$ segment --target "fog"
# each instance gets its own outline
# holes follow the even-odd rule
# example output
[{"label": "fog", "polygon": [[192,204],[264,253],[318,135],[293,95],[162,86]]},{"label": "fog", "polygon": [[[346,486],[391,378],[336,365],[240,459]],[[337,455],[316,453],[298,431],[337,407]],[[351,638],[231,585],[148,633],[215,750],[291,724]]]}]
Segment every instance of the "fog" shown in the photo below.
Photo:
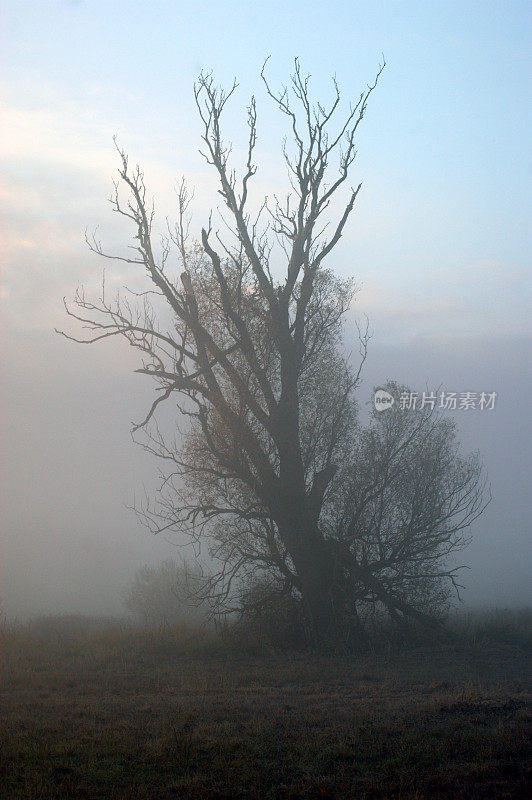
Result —
[{"label": "fog", "polygon": [[[201,13],[192,10],[185,28],[171,4],[156,19],[146,7],[127,11],[119,24],[108,24],[109,7],[83,3],[45,4],[24,14],[20,3],[6,10],[7,58],[2,156],[3,188],[2,478],[1,599],[10,618],[57,612],[122,613],[121,592],[139,566],[180,554],[179,541],[148,534],[130,508],[155,485],[157,464],[130,441],[131,422],[141,419],[151,403],[152,387],[133,371],[139,364],[126,344],[107,342],[89,347],[72,344],[52,331],[67,326],[61,300],[83,282],[96,291],[103,265],[86,251],[82,232],[102,223],[102,239],[118,249],[128,243],[128,229],[115,223],[106,202],[117,165],[112,134],[145,166],[147,185],[155,194],[162,219],[175,208],[174,182],[184,171],[196,188],[195,224],[202,225],[219,199],[212,176],[197,152],[199,132],[190,86],[201,67],[212,68],[223,82],[237,72],[244,83],[228,121],[230,134],[238,138],[249,93],[257,91],[262,56],[273,48],[272,80],[286,80],[293,55],[288,8],[255,25],[251,16],[236,23],[222,43],[214,17],[229,14],[219,6],[206,33]],[[473,544],[463,553],[466,605],[530,605],[531,520],[530,465],[530,364],[528,199],[530,170],[527,86],[522,67],[528,54],[519,16],[506,5],[485,14],[471,5],[363,4],[355,25],[362,31],[360,48],[341,34],[355,22],[319,9],[301,15],[300,55],[316,76],[316,94],[331,90],[325,79],[336,70],[340,84],[355,96],[374,73],[383,48],[389,64],[362,125],[355,174],[365,181],[354,216],[329,267],[357,279],[361,289],[347,319],[346,347],[357,351],[354,321],[368,315],[373,335],[358,397],[362,408],[372,397],[372,387],[392,378],[415,389],[498,392],[495,410],[455,412],[463,450],[479,450],[488,472],[493,501],[472,529]],[[260,96],[259,172],[253,186],[255,201],[287,181],[279,149],[284,131]],[[141,277],[110,267],[110,286],[140,281]],[[337,43],[324,53],[321,36]],[[138,62],[138,51],[147,47],[147,63]],[[173,31],[177,25],[182,39],[176,48]],[[243,152],[237,140],[235,159]]]},{"label": "fog", "polygon": [[[186,554],[173,537],[154,537],[141,526],[130,506],[155,484],[157,464],[130,440],[130,421],[140,419],[152,397],[149,382],[132,372],[137,364],[125,345],[105,343],[88,348],[72,344],[45,330],[5,343],[4,418],[10,421],[3,429],[3,494],[2,595],[8,616],[20,619],[44,613],[122,614],[121,593],[140,565]],[[372,387],[391,377],[420,391],[444,386],[448,391],[498,391],[495,410],[454,412],[464,451],[480,450],[488,472],[494,500],[472,528],[473,542],[460,559],[471,568],[463,574],[465,605],[519,606],[530,602],[530,496],[528,484],[529,390],[524,366],[530,357],[529,341],[516,337],[454,339],[421,337],[418,341],[393,347],[373,339],[359,396],[362,407],[372,399]]]}]

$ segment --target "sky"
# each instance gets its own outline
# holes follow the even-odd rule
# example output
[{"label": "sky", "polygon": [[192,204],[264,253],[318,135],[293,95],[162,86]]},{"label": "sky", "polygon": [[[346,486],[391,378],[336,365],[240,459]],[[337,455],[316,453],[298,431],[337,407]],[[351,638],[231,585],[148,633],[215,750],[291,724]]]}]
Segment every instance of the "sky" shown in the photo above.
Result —
[{"label": "sky", "polygon": [[[442,386],[451,391],[497,391],[494,411],[455,412],[463,449],[481,451],[491,481],[493,501],[473,530],[473,542],[462,558],[471,568],[464,577],[464,601],[470,605],[530,605],[530,494],[527,482],[530,466],[530,187],[532,174],[530,102],[531,5],[527,2],[283,2],[75,2],[0,2],[2,128],[0,149],[2,265],[2,505],[0,597],[11,618],[58,611],[118,613],[124,586],[139,566],[179,554],[174,542],[152,538],[139,524],[130,506],[155,484],[156,465],[130,441],[130,426],[150,407],[151,389],[135,371],[135,356],[118,343],[81,348],[57,336],[52,329],[67,326],[61,299],[72,295],[79,282],[96,292],[103,267],[87,250],[83,233],[99,225],[100,237],[118,251],[127,245],[128,230],[112,215],[108,201],[117,167],[113,136],[143,168],[161,220],[175,211],[175,183],[183,174],[195,188],[193,225],[201,226],[218,203],[214,178],[198,152],[200,129],[191,88],[200,70],[213,71],[217,81],[228,86],[236,76],[240,84],[227,116],[227,137],[233,141],[235,164],[242,163],[246,106],[252,93],[257,98],[259,135],[253,203],[287,186],[280,145],[287,131],[264,94],[259,75],[264,59],[273,86],[287,82],[296,55],[311,78],[316,99],[328,99],[335,74],[347,104],[372,81],[383,55],[387,64],[358,135],[354,179],[363,183],[354,214],[330,265],[342,276],[354,275],[360,290],[346,325],[348,346],[356,317],[369,316],[373,338],[359,398],[362,406],[371,399],[372,387],[392,378],[419,391]],[[107,266],[111,285],[140,281],[140,276]]]}]

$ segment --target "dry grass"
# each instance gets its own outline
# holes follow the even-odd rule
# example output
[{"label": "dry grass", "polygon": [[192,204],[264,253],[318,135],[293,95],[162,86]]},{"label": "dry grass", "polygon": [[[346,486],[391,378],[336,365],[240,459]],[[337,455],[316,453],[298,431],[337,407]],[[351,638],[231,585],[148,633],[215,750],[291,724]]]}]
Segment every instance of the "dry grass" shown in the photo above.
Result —
[{"label": "dry grass", "polygon": [[114,624],[85,626],[72,621],[3,631],[2,637],[3,671],[0,796],[7,799],[62,800],[73,798],[117,800],[247,798],[488,798],[529,798],[526,767],[531,719],[527,679],[528,651],[514,629],[512,642],[498,640],[470,620],[457,643],[336,658],[302,652],[245,654],[210,634],[181,629],[152,632],[123,628]]}]

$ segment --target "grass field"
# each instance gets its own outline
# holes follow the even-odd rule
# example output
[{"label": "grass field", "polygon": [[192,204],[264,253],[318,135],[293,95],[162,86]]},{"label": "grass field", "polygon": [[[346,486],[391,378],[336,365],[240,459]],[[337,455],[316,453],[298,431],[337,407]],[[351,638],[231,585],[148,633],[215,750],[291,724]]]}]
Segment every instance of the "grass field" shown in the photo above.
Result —
[{"label": "grass field", "polygon": [[2,683],[0,797],[12,799],[65,800],[76,798],[115,800],[182,798],[443,798],[530,798],[530,734],[529,651],[526,640],[505,622],[495,634],[477,625],[461,635],[457,642],[336,657],[263,650],[240,655],[234,642],[219,641],[212,635],[173,629],[150,633],[110,624],[85,628],[51,624],[5,629],[2,634]]}]

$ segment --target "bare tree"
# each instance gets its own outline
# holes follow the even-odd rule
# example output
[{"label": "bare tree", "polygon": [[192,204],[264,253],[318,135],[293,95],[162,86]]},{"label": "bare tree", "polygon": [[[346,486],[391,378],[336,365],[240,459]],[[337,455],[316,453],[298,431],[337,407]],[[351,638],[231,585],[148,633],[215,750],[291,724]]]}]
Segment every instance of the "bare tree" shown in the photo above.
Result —
[{"label": "bare tree", "polygon": [[[338,535],[330,529],[330,507],[356,443],[356,411],[353,394],[367,350],[368,330],[360,332],[360,367],[354,371],[341,352],[342,317],[352,301],[354,287],[325,268],[324,262],[341,238],[361,186],[351,187],[336,217],[331,202],[343,194],[355,156],[355,136],[381,72],[339,122],[340,93],[335,80],[333,100],[327,107],[310,102],[309,77],[302,74],[297,59],[290,87],[275,92],[262,71],[265,92],[290,125],[290,143],[282,147],[292,189],[284,198],[264,199],[254,217],[250,210],[249,191],[256,168],[257,112],[254,98],[248,108],[249,143],[241,179],[230,164],[231,147],[222,138],[221,121],[236,84],[227,92],[216,87],[211,74],[201,74],[194,91],[203,130],[203,154],[217,174],[226,211],[223,236],[210,222],[195,242],[188,235],[190,194],[183,182],[178,193],[178,220],[158,246],[153,234],[154,210],[147,200],[142,171],[131,168],[124,152],[120,150],[120,180],[112,200],[114,210],[132,223],[135,239],[133,249],[126,255],[108,254],[95,237],[88,244],[99,255],[145,269],[152,286],[137,303],[120,297],[93,302],[79,289],[73,309],[65,303],[69,315],[84,324],[88,336],[74,341],[93,342],[120,334],[145,356],[140,370],[157,384],[157,395],[145,419],[135,427],[146,432],[142,445],[169,465],[155,504],[149,503],[142,514],[154,531],[175,530],[207,543],[222,567],[208,585],[220,597],[228,597],[241,576],[274,571],[285,590],[301,596],[312,635],[320,641],[337,636],[344,627],[354,585],[367,587],[366,596],[385,596],[390,610],[421,615],[408,601],[392,593],[380,572],[369,570],[355,547],[340,548]],[[164,434],[156,421],[159,405],[172,397],[177,412],[176,435]],[[166,325],[164,308],[170,311],[171,319]],[[121,186],[128,194],[127,201],[121,199]]]}]

